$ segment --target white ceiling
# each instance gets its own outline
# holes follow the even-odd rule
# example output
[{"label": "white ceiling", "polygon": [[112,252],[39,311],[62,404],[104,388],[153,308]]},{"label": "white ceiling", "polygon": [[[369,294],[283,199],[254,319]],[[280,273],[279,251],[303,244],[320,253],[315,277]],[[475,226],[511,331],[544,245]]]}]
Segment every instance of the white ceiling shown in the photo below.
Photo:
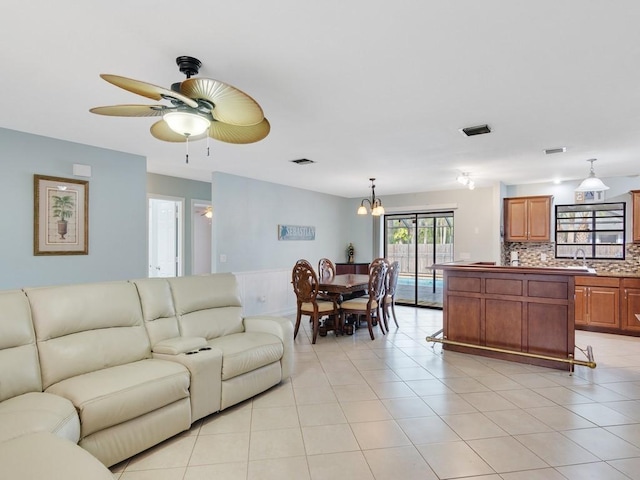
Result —
[{"label": "white ceiling", "polygon": [[[110,1],[36,0],[3,2],[0,63],[3,93],[1,127],[147,156],[147,171],[207,181],[214,170],[349,197],[367,196],[370,177],[377,177],[375,193],[384,194],[462,188],[454,179],[460,171],[468,172],[478,185],[535,183],[586,177],[590,158],[598,158],[594,168],[600,178],[640,174],[640,2],[636,0],[481,0],[326,0],[314,2],[307,0],[192,0],[185,2],[158,0]],[[156,103],[102,81],[100,72],[120,75],[166,87],[185,78],[174,62],[179,55],[195,56],[204,63],[199,76],[217,79],[247,92],[261,104],[272,127],[268,138],[252,145],[234,145],[211,141],[211,156],[205,157],[205,141],[190,143],[190,165],[184,165],[185,145],[157,141],[148,131],[155,119],[106,117],[88,113],[91,106]],[[492,134],[465,138],[459,128],[488,123]],[[567,146],[567,153],[545,156],[542,149]],[[318,163],[300,167],[289,160],[310,158]]]}]

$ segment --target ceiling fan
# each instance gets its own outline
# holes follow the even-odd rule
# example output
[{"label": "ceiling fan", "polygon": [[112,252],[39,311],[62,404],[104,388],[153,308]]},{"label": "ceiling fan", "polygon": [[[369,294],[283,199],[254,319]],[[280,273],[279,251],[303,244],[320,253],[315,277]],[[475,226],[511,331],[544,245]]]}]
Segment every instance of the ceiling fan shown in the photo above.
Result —
[{"label": "ceiling fan", "polygon": [[264,139],[270,131],[270,124],[264,116],[262,108],[254,99],[237,88],[214,79],[204,78],[190,78],[198,73],[201,63],[198,59],[188,56],[181,56],[176,59],[179,70],[187,76],[186,80],[172,84],[170,89],[117,75],[101,74],[101,78],[112,84],[136,94],[155,100],[167,100],[170,104],[141,105],[133,104],[106,106],[91,108],[90,112],[101,115],[125,117],[163,117],[151,126],[151,134],[157,139],[170,142],[187,142],[208,137],[228,143],[241,144],[253,143]]}]

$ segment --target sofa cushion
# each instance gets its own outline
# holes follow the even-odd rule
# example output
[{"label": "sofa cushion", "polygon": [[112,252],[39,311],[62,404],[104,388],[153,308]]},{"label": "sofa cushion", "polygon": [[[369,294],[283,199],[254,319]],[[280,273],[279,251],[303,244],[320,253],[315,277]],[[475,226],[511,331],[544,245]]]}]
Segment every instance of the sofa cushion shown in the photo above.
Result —
[{"label": "sofa cushion", "polygon": [[178,337],[180,334],[178,323],[173,302],[171,290],[166,278],[147,278],[133,281],[137,289],[140,300],[145,326],[151,342],[152,350],[158,342],[168,339]]},{"label": "sofa cushion", "polygon": [[95,432],[135,418],[163,407],[176,401],[189,396],[189,374],[187,368],[177,363],[155,359],[149,359],[87,373],[64,380],[49,387],[46,391],[68,398],[79,412],[81,423],[81,437],[83,438]]},{"label": "sofa cushion", "polygon": [[68,400],[56,395],[40,392],[32,392],[17,396],[0,403],[0,442],[26,434],[38,432],[48,432],[76,443],[78,442],[80,433],[80,425],[78,415],[72,403]]},{"label": "sofa cushion", "polygon": [[14,290],[0,293],[0,401],[29,392],[41,392],[42,390],[39,362],[29,304],[26,295],[21,291]]},{"label": "sofa cushion", "polygon": [[0,443],[0,465],[2,465],[2,478],[14,480],[51,479],[78,480],[113,480],[113,475],[103,464],[89,453],[73,443],[45,432],[31,434]]},{"label": "sofa cushion", "polygon": [[25,289],[31,308],[41,367],[43,389],[68,378],[109,367],[130,363],[151,357],[150,343],[143,324],[140,302],[136,288],[131,282],[116,282],[85,284]]},{"label": "sofa cushion", "polygon": [[222,273],[209,275],[168,278],[172,294],[182,336],[203,337],[208,340],[226,335],[244,331],[242,320],[242,308],[238,291],[237,281],[234,275],[229,273]]},{"label": "sofa cushion", "polygon": [[268,333],[252,332],[241,333],[228,335],[208,341],[210,346],[220,349],[223,353],[222,368],[222,379],[226,380],[254,370],[274,362],[279,362],[282,357],[284,350],[282,341],[277,337]]}]

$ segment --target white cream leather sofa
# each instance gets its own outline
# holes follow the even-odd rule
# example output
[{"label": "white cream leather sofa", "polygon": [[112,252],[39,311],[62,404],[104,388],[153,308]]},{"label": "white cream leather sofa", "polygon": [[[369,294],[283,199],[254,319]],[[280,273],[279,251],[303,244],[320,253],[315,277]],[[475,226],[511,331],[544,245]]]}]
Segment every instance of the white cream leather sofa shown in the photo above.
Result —
[{"label": "white cream leather sofa", "polygon": [[[99,475],[110,472],[101,465],[111,466],[189,428],[194,421],[247,399],[279,383],[291,375],[292,366],[293,332],[291,320],[277,317],[243,318],[236,280],[232,273],[200,276],[33,288],[0,293],[0,471],[9,465],[10,478],[36,478],[34,471],[14,459],[21,458],[17,451],[37,457],[43,448],[48,451],[61,450],[58,459],[68,459],[59,467],[65,478],[75,478],[73,466],[77,455],[78,478],[103,478]],[[92,461],[97,471],[95,475],[86,475]]]}]

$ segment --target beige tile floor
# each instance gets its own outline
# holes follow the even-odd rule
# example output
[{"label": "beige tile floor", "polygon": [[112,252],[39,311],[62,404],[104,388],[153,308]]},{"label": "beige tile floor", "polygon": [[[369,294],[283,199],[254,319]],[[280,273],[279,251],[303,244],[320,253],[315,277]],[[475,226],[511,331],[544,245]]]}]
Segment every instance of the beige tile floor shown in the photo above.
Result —
[{"label": "beige tile floor", "polygon": [[192,429],[112,468],[115,480],[194,480],[209,479],[275,480],[445,479],[456,478],[492,480],[619,479],[640,479],[640,338],[582,332],[576,332],[577,346],[592,345],[598,368],[577,367],[573,377],[566,372],[443,351],[440,345],[427,345],[425,337],[442,327],[441,311],[398,307],[400,329],[394,326],[386,337],[376,330],[376,340],[371,342],[366,328],[358,330],[354,336],[320,336],[315,346],[310,343],[308,325],[304,325],[296,341],[296,371],[291,379],[253,399],[193,424]]}]

